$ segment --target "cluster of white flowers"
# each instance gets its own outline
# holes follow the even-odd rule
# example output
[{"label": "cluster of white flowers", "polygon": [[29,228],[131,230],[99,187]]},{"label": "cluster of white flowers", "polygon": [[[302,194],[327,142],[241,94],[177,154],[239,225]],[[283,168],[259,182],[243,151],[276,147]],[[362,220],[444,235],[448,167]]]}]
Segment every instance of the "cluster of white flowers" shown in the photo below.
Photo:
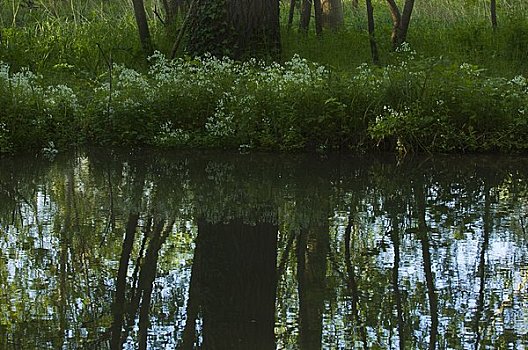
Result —
[{"label": "cluster of white flowers", "polygon": [[463,73],[467,75],[472,76],[478,77],[480,76],[483,69],[479,68],[478,66],[467,63],[463,63],[459,66],[459,70]]},{"label": "cluster of white flowers", "polygon": [[62,84],[54,86],[50,86],[43,88],[39,82],[42,77],[25,68],[18,72],[11,74],[9,65],[4,63],[0,62],[0,82],[4,83],[6,87],[10,90],[13,100],[19,102],[24,101],[28,102],[35,101],[41,101],[45,110],[50,111],[56,107],[67,108],[76,112],[79,108],[78,98],[71,88]]},{"label": "cluster of white flowers", "polygon": [[293,85],[302,90],[305,86],[323,83],[328,75],[328,70],[323,66],[311,63],[297,55],[282,65],[277,63],[267,63],[255,59],[251,59],[244,63],[238,63],[227,57],[219,58],[208,55],[191,60],[178,59],[170,61],[157,51],[150,59],[152,64],[148,74],[155,80],[157,88],[169,84],[177,84],[181,89],[202,87],[211,92],[222,87],[222,83],[250,86],[257,89],[261,88],[271,91],[283,91],[287,85]]},{"label": "cluster of white flowers", "polygon": [[0,80],[7,81],[9,80],[9,65],[1,61],[0,62]]},{"label": "cluster of white flowers", "polygon": [[393,119],[391,120],[397,119],[401,119],[405,117],[410,111],[409,107],[405,106],[399,111],[389,106],[385,105],[383,109],[382,113],[377,116],[376,117],[376,123],[379,123],[385,121],[383,120]]},{"label": "cluster of white flowers", "polygon": [[373,91],[377,91],[384,85],[388,78],[388,75],[385,69],[383,76],[381,76],[375,72],[367,63],[363,63],[356,68],[356,74],[352,77],[352,81],[358,85]]},{"label": "cluster of white flowers", "polygon": [[178,143],[182,144],[188,141],[190,137],[188,133],[180,128],[175,128],[172,122],[168,121],[161,125],[161,129],[159,135],[156,136],[156,142],[159,144],[169,144]]},{"label": "cluster of white flowers", "polygon": [[145,91],[150,91],[150,85],[145,76],[132,69],[120,65],[116,65],[113,69],[117,72],[116,89],[136,88]]},{"label": "cluster of white flowers", "polygon": [[526,94],[528,94],[528,80],[522,75],[517,75],[509,81],[509,84],[514,87],[519,88]]},{"label": "cluster of white flowers", "polygon": [[9,65],[0,61],[0,78],[13,92],[13,97],[19,100],[26,98],[32,98],[30,97],[42,93],[42,88],[37,84],[37,80],[42,76],[38,76],[31,71],[27,68],[23,68],[20,72],[18,72],[11,74]]},{"label": "cluster of white flowers", "polygon": [[55,86],[49,86],[46,91],[44,99],[47,105],[48,109],[56,107],[61,107],[70,109],[73,111],[78,111],[79,107],[77,96],[71,88],[65,85],[57,85]]},{"label": "cluster of white flowers", "polygon": [[207,121],[205,126],[207,131],[211,134],[218,137],[232,136],[235,132],[234,125],[234,114],[232,111],[228,111],[225,106],[228,99],[232,98],[229,93],[225,93],[223,98],[221,98],[218,102],[214,115],[209,117]]}]

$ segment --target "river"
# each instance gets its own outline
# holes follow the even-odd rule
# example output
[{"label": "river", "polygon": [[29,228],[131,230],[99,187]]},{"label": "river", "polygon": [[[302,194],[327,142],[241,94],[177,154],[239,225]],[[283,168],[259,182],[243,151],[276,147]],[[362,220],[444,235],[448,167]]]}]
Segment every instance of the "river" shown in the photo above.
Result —
[{"label": "river", "polygon": [[219,152],[128,152],[105,149],[90,149],[68,154],[59,154],[53,158],[24,156],[0,159],[0,349],[523,349],[528,347],[528,157],[462,156],[411,157],[399,161],[390,155],[353,156],[290,154],[243,154]]}]

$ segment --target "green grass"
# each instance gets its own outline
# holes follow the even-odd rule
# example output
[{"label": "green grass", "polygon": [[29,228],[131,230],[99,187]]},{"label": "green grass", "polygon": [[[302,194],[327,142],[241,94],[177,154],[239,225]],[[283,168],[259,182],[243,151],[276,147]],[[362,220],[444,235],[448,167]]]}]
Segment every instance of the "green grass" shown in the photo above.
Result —
[{"label": "green grass", "polygon": [[[139,69],[145,68],[130,6],[126,1],[102,2],[73,0],[60,6],[56,2],[45,0],[32,2],[36,8],[27,8],[28,0],[0,0],[5,9],[0,17],[1,42],[0,60],[7,62],[14,68],[28,67],[42,74],[51,75],[67,66],[72,66],[76,73],[96,76],[106,69],[105,54],[115,62]],[[527,73],[528,68],[528,19],[522,15],[528,12],[528,3],[521,0],[498,2],[499,27],[496,33],[492,31],[487,10],[487,2],[480,1],[417,1],[407,41],[418,54],[428,57],[446,57],[457,62],[471,62],[489,70],[490,74],[510,76]],[[321,37],[314,36],[313,29],[307,36],[298,32],[298,13],[291,29],[286,28],[287,7],[283,5],[282,20],[283,59],[287,60],[297,54],[340,71],[352,71],[360,64],[370,60],[365,9],[354,11],[349,3],[345,2],[345,24],[341,32],[324,32]],[[376,1],[375,5],[376,37],[380,50],[382,64],[393,63],[390,51],[390,33],[392,25],[387,7],[383,1]],[[152,12],[154,5],[147,3],[153,39],[158,50],[168,55],[176,34],[176,30],[168,31]],[[13,11],[20,3],[20,7],[13,21]]]},{"label": "green grass", "polygon": [[[281,76],[270,66],[255,65],[246,70],[234,62],[181,60],[169,70],[177,83],[166,83],[151,71],[142,53],[131,8],[126,1],[101,2],[73,0],[59,3],[51,0],[0,0],[3,10],[0,16],[0,61],[6,63],[0,81],[0,152],[12,152],[24,149],[63,147],[89,142],[100,144],[128,144],[189,147],[240,147],[280,150],[309,149],[397,149],[436,152],[486,151],[528,151],[528,125],[523,114],[528,113],[528,93],[525,80],[511,78],[528,75],[528,17],[528,2],[521,0],[501,1],[498,11],[499,27],[493,32],[488,16],[487,2],[476,0],[417,1],[408,36],[411,52],[396,53],[391,50],[390,35],[392,24],[385,1],[375,1],[376,38],[380,53],[381,67],[364,66],[370,59],[365,9],[354,10],[345,2],[345,24],[339,32],[326,31],[317,37],[312,27],[307,34],[298,32],[298,13],[292,28],[286,29],[286,6],[282,12],[282,61]],[[153,4],[147,3],[153,40],[156,50],[168,56],[177,32],[164,27],[153,13]],[[317,64],[313,66],[290,66],[298,60],[297,55]],[[20,84],[16,74],[26,68],[37,76],[23,75],[24,84]],[[316,72],[320,64],[329,69],[323,76]],[[261,71],[267,72],[270,81],[262,80]],[[296,80],[292,83],[286,74],[293,74]],[[197,77],[193,69],[203,74]]]}]

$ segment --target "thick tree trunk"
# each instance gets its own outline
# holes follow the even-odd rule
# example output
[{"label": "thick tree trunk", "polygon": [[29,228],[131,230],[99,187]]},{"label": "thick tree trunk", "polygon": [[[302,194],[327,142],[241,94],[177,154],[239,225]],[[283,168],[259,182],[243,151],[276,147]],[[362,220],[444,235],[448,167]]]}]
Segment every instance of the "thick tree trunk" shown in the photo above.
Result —
[{"label": "thick tree trunk", "polygon": [[150,56],[153,52],[152,44],[149,29],[145,10],[143,0],[133,0],[133,5],[135,17],[138,28],[139,36],[142,48],[146,56]]},{"label": "thick tree trunk", "polygon": [[403,13],[401,13],[395,1],[396,0],[387,0],[391,14],[392,19],[393,23],[393,28],[391,37],[392,43],[394,49],[398,48],[402,43],[406,41],[407,34],[414,5],[414,0],[405,0],[403,11]]},{"label": "thick tree trunk", "polygon": [[342,0],[321,0],[322,12],[322,21],[323,27],[333,30],[338,30],[342,26],[344,22],[343,5]]},{"label": "thick tree trunk", "polygon": [[191,55],[201,55],[208,52],[216,56],[228,56],[238,59],[242,59],[255,56],[277,56],[280,52],[279,9],[279,2],[275,0],[216,0],[212,1],[198,0],[192,15],[192,20],[189,31],[187,50]]}]

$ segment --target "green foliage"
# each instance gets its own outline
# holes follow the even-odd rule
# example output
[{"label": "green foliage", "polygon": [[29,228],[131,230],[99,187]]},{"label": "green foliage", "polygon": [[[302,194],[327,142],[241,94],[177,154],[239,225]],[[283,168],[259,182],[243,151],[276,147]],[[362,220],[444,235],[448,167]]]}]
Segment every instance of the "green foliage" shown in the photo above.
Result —
[{"label": "green foliage", "polygon": [[[157,52],[149,63],[143,60],[133,16],[126,2],[80,4],[75,0],[67,6],[48,0],[39,0],[33,9],[22,0],[0,0],[7,10],[0,15],[0,60],[4,62],[0,79],[0,151],[7,152],[28,149],[64,147],[76,143],[152,145],[167,147],[212,147],[285,150],[312,149],[389,149],[451,152],[455,151],[526,150],[528,146],[525,112],[527,108],[525,78],[528,71],[528,21],[518,14],[527,12],[526,4],[514,0],[499,4],[499,26],[495,32],[491,28],[483,1],[417,3],[408,39],[422,58],[405,46],[401,52],[390,53],[391,21],[383,1],[376,5],[376,33],[384,66],[376,67],[364,63],[370,60],[364,9],[354,10],[345,5],[346,26],[339,32],[324,32],[320,38],[310,31],[307,35],[296,32],[296,22],[289,31],[283,28],[283,61],[279,63],[250,61],[243,63],[204,55],[197,59],[185,58],[170,61]],[[214,21],[219,27],[207,32],[191,33],[189,50],[202,39],[216,44],[207,49],[218,57],[237,49],[224,34],[228,32],[223,2],[215,2],[216,7],[204,6],[201,20]],[[162,53],[170,50],[173,39],[162,25],[151,21],[153,40]],[[284,24],[287,11],[282,11]],[[147,13],[152,6],[147,1]]]},{"label": "green foliage", "polygon": [[383,70],[383,74],[376,78],[379,85],[386,86],[387,95],[382,99],[386,103],[369,128],[372,138],[408,149],[416,149],[424,151],[488,151],[518,149],[526,149],[523,135],[526,131],[525,122],[526,118],[525,111],[528,101],[526,78],[520,75],[510,80],[503,78],[491,78],[485,75],[485,71],[476,66],[465,63],[456,65],[444,60],[417,60],[413,58],[404,61],[398,66],[390,66]]},{"label": "green foliage", "polygon": [[8,65],[0,62],[0,153],[24,149],[34,149],[47,145],[53,147],[70,145],[79,140],[78,125],[76,118],[78,107],[77,97],[71,89],[64,85],[43,87],[40,82],[41,78],[27,69],[16,73],[11,73]]},{"label": "green foliage", "polygon": [[327,68],[296,56],[282,64],[251,60],[245,63],[205,56],[201,58],[168,60],[160,52],[151,57],[151,69],[145,74],[119,64],[79,96],[66,85],[43,86],[42,78],[26,70],[12,74],[7,65],[3,64],[0,84],[2,103],[0,145],[3,152],[52,145],[61,147],[76,143],[88,142],[98,144],[153,145],[165,147],[210,147],[279,150],[311,149],[316,150],[348,149],[363,150],[377,147],[387,150],[441,152],[464,151],[523,151],[528,149],[528,126],[526,115],[528,108],[528,84],[525,76],[519,75],[511,79],[489,77],[483,69],[467,63],[455,64],[445,59],[420,58],[406,45],[391,58],[399,64],[377,67],[361,64],[352,75],[333,75]]}]

